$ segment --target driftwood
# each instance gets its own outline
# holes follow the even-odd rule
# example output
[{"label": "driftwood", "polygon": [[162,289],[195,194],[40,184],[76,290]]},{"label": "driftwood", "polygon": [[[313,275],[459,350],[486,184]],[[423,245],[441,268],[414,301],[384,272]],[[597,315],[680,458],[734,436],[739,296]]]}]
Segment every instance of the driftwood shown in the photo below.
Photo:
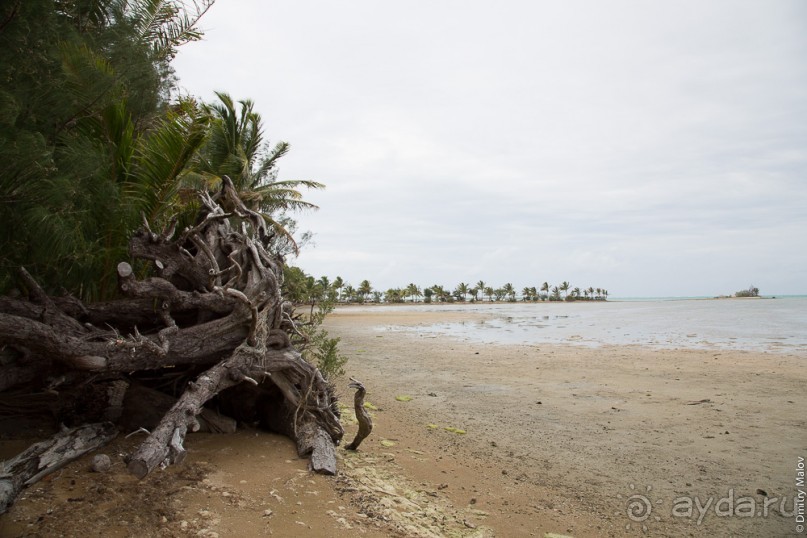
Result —
[{"label": "driftwood", "polygon": [[366,394],[366,390],[363,384],[354,378],[350,378],[351,382],[348,387],[356,389],[354,397],[354,410],[359,426],[359,428],[352,442],[345,447],[345,449],[355,451],[366,437],[370,435],[373,427],[373,423],[368,411],[364,408],[364,399]]},{"label": "driftwood", "polygon": [[4,513],[11,505],[19,492],[23,487],[34,483],[43,477],[57,470],[85,454],[102,446],[117,436],[117,429],[110,423],[84,425],[80,427],[65,430],[44,441],[36,443],[12,459],[0,462],[0,514]]},{"label": "driftwood", "polygon": [[[167,394],[138,383],[133,383],[126,391],[119,425],[123,431],[133,431],[141,428],[149,431],[155,429],[162,418],[176,403],[177,399]],[[203,408],[196,418],[200,425],[199,432],[212,433],[235,433],[237,425],[236,420],[209,408]]]},{"label": "driftwood", "polygon": [[[150,433],[128,460],[128,470],[141,479],[156,468],[181,462],[185,456],[184,441],[187,432],[199,431],[207,413],[219,430],[232,430],[234,422],[204,408],[223,391],[238,401],[255,389],[274,394],[273,404],[259,413],[296,441],[299,455],[310,457],[312,470],[330,474],[336,473],[335,447],[344,434],[331,384],[290,345],[288,308],[281,296],[283,258],[271,252],[272,235],[261,216],[243,205],[229,179],[225,177],[221,192],[214,197],[202,193],[203,208],[195,225],[177,233],[173,225],[157,234],[146,221],[130,240],[130,261],[122,261],[116,268],[122,300],[85,305],[72,297],[49,297],[23,268],[18,273],[26,299],[0,297],[0,391],[25,385],[59,394],[59,401],[74,402],[57,416],[67,424],[85,424],[90,416],[124,423],[133,428],[147,427]],[[156,424],[143,418],[139,425],[126,410],[152,405],[162,413]],[[162,397],[143,396],[143,390],[161,393]]]}]

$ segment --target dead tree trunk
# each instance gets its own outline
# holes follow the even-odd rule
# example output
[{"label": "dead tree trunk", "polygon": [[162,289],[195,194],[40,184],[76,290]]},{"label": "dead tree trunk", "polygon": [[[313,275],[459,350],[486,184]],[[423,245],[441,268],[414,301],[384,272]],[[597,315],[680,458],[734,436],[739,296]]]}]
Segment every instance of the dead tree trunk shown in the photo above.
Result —
[{"label": "dead tree trunk", "polygon": [[[159,466],[181,462],[185,456],[184,441],[187,431],[197,431],[203,406],[223,390],[248,386],[271,387],[283,396],[275,412],[286,418],[286,430],[296,440],[299,454],[311,457],[313,470],[333,474],[336,470],[334,447],[344,435],[332,389],[317,370],[292,347],[285,331],[291,321],[284,312],[281,291],[283,259],[269,250],[272,237],[262,216],[247,208],[238,197],[231,181],[224,177],[222,191],[215,197],[202,193],[203,208],[196,225],[177,234],[173,228],[155,234],[146,222],[130,241],[131,263],[123,261],[117,267],[120,288],[126,299],[86,306],[72,298],[49,298],[23,269],[20,273],[29,301],[0,297],[0,347],[11,351],[0,364],[0,390],[38,379],[40,389],[63,391],[80,385],[86,399],[86,387],[102,382],[123,381],[114,386],[126,388],[132,383],[157,387],[175,397],[174,403],[129,460],[128,469],[140,479]],[[123,396],[117,395],[117,401],[103,401],[75,408],[106,407],[120,415]]]},{"label": "dead tree trunk", "polygon": [[4,513],[11,505],[22,488],[35,482],[85,454],[106,444],[117,435],[117,429],[110,423],[84,425],[80,427],[65,430],[44,441],[36,443],[12,459],[0,462],[0,514]]}]

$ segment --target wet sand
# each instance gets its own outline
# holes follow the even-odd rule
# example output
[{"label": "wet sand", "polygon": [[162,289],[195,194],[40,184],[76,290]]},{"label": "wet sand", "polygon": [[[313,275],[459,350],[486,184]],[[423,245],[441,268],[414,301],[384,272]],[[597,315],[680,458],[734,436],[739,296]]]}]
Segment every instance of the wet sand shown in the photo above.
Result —
[{"label": "wet sand", "polygon": [[[355,454],[341,450],[339,477],[311,476],[287,439],[246,428],[233,436],[189,435],[187,462],[137,481],[127,475],[120,457],[138,439],[118,440],[106,450],[116,463],[111,474],[88,473],[89,461],[79,461],[29,489],[0,523],[1,536],[346,536],[542,536],[547,532],[578,536],[784,536],[795,534],[795,519],[779,515],[792,509],[798,458],[807,456],[806,398],[807,354],[652,349],[636,346],[579,347],[572,345],[500,345],[466,342],[416,331],[418,327],[440,322],[478,319],[472,312],[361,311],[348,308],[333,313],[325,323],[350,359],[346,371],[366,384],[376,429]],[[345,408],[347,440],[357,431],[351,420],[352,394],[345,379],[337,381]],[[694,497],[703,505],[713,499],[700,520]],[[413,331],[378,331],[387,326],[411,327]],[[9,443],[0,443],[7,456],[19,448]],[[692,499],[692,516],[686,517],[684,499]],[[746,517],[751,502],[760,514]],[[725,515],[730,491],[732,516]]]},{"label": "wet sand", "polygon": [[[792,511],[798,458],[807,456],[807,353],[795,354],[697,350],[662,350],[634,346],[578,347],[573,345],[509,346],[464,342],[417,331],[417,327],[450,320],[439,313],[364,312],[342,309],[327,320],[330,332],[341,337],[343,350],[350,356],[349,371],[368,385],[370,401],[385,410],[377,414],[380,435],[395,435],[404,449],[428,446],[425,468],[402,463],[404,470],[426,480],[446,482],[454,505],[466,506],[475,498],[473,506],[488,513],[483,522],[499,536],[527,536],[556,531],[577,536],[640,535],[644,525],[652,535],[684,536],[689,535],[781,536],[795,533],[795,521],[778,513]],[[703,506],[712,498],[713,505],[700,520],[697,508],[686,518],[687,498],[695,506],[696,496]],[[652,505],[648,518],[640,510],[628,518],[628,498]],[[752,501],[757,512],[762,512],[767,498],[769,513],[743,518]],[[379,326],[412,326],[413,332],[378,331]],[[733,515],[725,516],[730,501],[714,506],[732,492],[734,499]],[[471,322],[474,313],[446,313]],[[459,436],[443,428],[458,428],[468,432]],[[395,395],[412,396],[412,401],[398,402]],[[671,515],[675,501],[679,516]]]}]

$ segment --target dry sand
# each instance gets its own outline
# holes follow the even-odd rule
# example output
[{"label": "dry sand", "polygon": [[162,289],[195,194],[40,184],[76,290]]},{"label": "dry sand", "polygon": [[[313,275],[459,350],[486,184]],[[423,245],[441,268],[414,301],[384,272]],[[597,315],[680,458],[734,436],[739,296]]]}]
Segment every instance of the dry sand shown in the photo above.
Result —
[{"label": "dry sand", "polygon": [[[120,440],[105,450],[116,462],[112,472],[101,475],[88,472],[89,459],[79,461],[26,491],[8,514],[0,517],[0,536],[499,536],[543,536],[546,532],[580,536],[786,536],[796,534],[795,519],[779,513],[792,511],[798,458],[807,456],[806,398],[807,355],[691,350],[659,350],[641,347],[507,346],[474,343],[417,334],[417,325],[476,318],[477,314],[457,312],[368,311],[345,308],[331,315],[325,323],[332,334],[342,338],[341,349],[349,356],[348,373],[366,384],[376,429],[356,453],[342,453],[340,476],[334,478],[310,475],[286,438],[246,429],[233,436],[189,435],[187,462],[137,481],[127,475],[121,457],[138,439]],[[0,444],[2,458],[25,446],[24,442]],[[340,379],[344,405],[352,406],[352,393]],[[411,326],[412,331],[378,331],[378,327]],[[346,440],[351,438],[357,427],[348,422]],[[636,510],[633,520],[627,516],[629,502]],[[692,517],[684,515],[691,498]],[[651,513],[641,512],[646,499]]]}]

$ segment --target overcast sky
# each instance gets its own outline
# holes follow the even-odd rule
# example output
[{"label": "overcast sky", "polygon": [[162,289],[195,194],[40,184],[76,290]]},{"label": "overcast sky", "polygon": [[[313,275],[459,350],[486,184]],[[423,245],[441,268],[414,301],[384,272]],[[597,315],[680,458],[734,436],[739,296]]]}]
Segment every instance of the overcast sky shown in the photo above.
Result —
[{"label": "overcast sky", "polygon": [[184,46],[174,65],[183,89],[210,102],[216,89],[256,101],[270,141],[289,140],[293,150],[279,162],[280,179],[313,179],[327,184],[326,190],[305,195],[322,209],[299,216],[301,228],[315,232],[315,239],[293,263],[316,276],[342,277],[354,286],[368,278],[375,288],[440,284],[453,289],[459,282],[538,287],[544,282],[607,288],[612,296],[691,296],[730,293],[754,284],[765,294],[807,294],[807,2],[802,0],[576,1],[312,1],[218,0],[202,21],[206,40]]}]

